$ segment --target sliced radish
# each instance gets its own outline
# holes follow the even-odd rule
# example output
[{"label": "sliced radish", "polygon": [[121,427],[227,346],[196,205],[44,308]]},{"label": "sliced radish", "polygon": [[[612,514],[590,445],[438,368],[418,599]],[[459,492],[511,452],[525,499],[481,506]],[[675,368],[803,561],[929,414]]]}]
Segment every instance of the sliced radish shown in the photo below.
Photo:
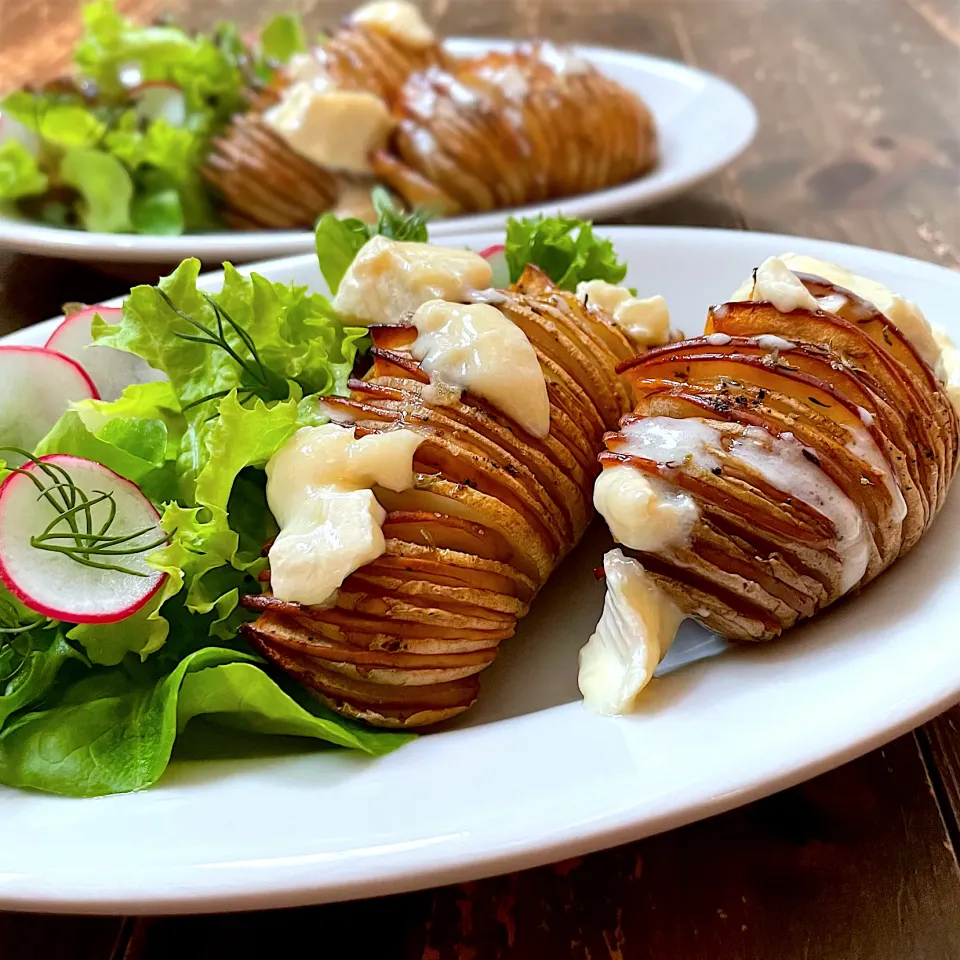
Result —
[{"label": "sliced radish", "polygon": [[[0,346],[0,446],[16,446],[31,452],[71,403],[85,399],[99,399],[100,395],[88,374],[76,361],[60,353],[34,346]],[[0,453],[0,458],[12,463],[16,458],[6,453]]]},{"label": "sliced radish", "polygon": [[[22,603],[40,614],[72,623],[113,623],[127,618],[143,607],[158,591],[167,575],[148,565],[146,558],[164,539],[158,512],[137,486],[96,462],[68,455],[49,455],[29,464],[20,472],[10,474],[0,486],[0,580]],[[75,548],[96,543],[98,550],[86,556],[89,565],[50,546]],[[71,518],[79,533],[75,538],[64,512],[74,502],[83,502],[84,495],[90,504],[89,513],[75,512]],[[132,539],[114,544],[88,538],[102,533],[104,537]],[[41,492],[33,478],[51,493],[49,498]],[[66,499],[73,489],[76,500]],[[124,569],[107,569],[110,564]]]},{"label": "sliced radish", "polygon": [[510,284],[510,274],[505,255],[505,247],[502,243],[488,247],[478,254],[489,262],[493,270],[492,287],[499,289],[507,288]]},{"label": "sliced radish", "polygon": [[160,81],[149,81],[140,84],[129,91],[129,95],[134,104],[138,116],[149,123],[161,118],[176,127],[184,126],[187,112],[185,98],[182,89],[174,84]]},{"label": "sliced radish", "polygon": [[133,354],[109,347],[92,345],[91,325],[94,316],[99,314],[106,323],[112,325],[119,323],[122,316],[122,309],[115,307],[91,306],[67,316],[51,335],[45,346],[49,350],[54,350],[71,358],[80,364],[89,375],[102,399],[109,401],[117,399],[126,387],[134,383],[152,382],[163,378],[163,374],[149,366],[145,361]]}]

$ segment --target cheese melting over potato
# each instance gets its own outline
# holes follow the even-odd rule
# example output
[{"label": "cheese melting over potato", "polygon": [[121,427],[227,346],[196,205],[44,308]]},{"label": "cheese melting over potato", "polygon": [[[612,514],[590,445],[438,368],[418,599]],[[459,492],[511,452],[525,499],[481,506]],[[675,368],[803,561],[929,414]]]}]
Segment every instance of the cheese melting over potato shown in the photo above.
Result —
[{"label": "cheese melting over potato", "polygon": [[668,343],[670,339],[670,315],[664,298],[658,295],[647,298],[639,298],[633,295],[628,288],[599,280],[578,282],[576,296],[585,301],[587,305],[594,305],[602,309],[625,334],[635,347],[642,350]]},{"label": "cheese melting over potato", "polygon": [[346,318],[365,325],[400,321],[403,314],[412,312],[429,300],[464,301],[474,290],[488,288],[492,280],[492,268],[488,261],[471,251],[422,243],[397,241],[377,235],[367,242],[359,251],[342,279],[333,303],[334,309]]},{"label": "cheese melting over potato", "polygon": [[295,82],[285,91],[281,101],[264,113],[263,120],[292,150],[321,167],[355,173],[371,173],[370,156],[385,144],[394,123],[388,107],[382,99],[366,91],[338,89],[321,73],[312,79]]},{"label": "cheese melting over potato", "polygon": [[411,3],[400,0],[376,0],[358,9],[350,18],[352,22],[364,25],[388,35],[403,45],[415,49],[424,49],[431,46],[435,41],[435,35],[417,7]]},{"label": "cheese melting over potato", "polygon": [[[783,312],[800,307],[807,309],[830,308],[830,303],[818,304],[794,275],[798,273],[812,275],[845,289],[874,305],[910,341],[921,357],[949,387],[950,379],[947,367],[952,344],[946,334],[933,327],[916,304],[894,292],[880,282],[860,276],[839,265],[804,255],[788,253],[778,258],[770,258],[758,269],[756,283],[752,277],[745,281],[732,296],[732,300],[767,300]],[[955,382],[952,398],[960,387]],[[765,277],[760,277],[766,266],[768,270]],[[799,292],[798,287],[803,289],[806,298]],[[774,275],[777,283],[770,283]]]},{"label": "cheese melting over potato", "polygon": [[348,575],[384,553],[385,543],[381,527],[387,515],[372,491],[376,485],[399,493],[414,486],[413,455],[424,437],[408,429],[399,429],[355,439],[354,429],[332,424],[302,428],[272,457],[267,466],[267,502],[281,530],[269,552],[272,592],[279,599],[313,605],[329,603]]},{"label": "cheese melting over potato", "polygon": [[594,633],[580,652],[578,684],[586,704],[601,714],[614,715],[629,712],[641,690],[652,680],[655,669],[670,648],[684,615],[637,561],[626,557],[620,550],[612,550],[604,556],[606,591],[603,612]]},{"label": "cheese melting over potato", "polygon": [[434,385],[445,385],[468,391],[485,399],[533,436],[545,438],[550,431],[550,404],[543,373],[536,353],[523,331],[492,305],[481,303],[467,305],[432,299],[419,307],[411,319],[419,334],[410,350]]}]

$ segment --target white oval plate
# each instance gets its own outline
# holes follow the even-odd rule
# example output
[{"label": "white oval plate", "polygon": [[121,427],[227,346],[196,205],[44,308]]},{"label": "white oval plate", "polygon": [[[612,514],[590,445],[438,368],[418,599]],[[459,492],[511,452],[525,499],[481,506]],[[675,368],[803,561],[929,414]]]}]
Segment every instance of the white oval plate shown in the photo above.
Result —
[{"label": "white oval plate", "polygon": [[[431,224],[432,236],[440,237],[472,230],[497,229],[507,214],[530,215],[541,210],[563,211],[567,215],[597,220],[615,215],[670,197],[725,166],[746,148],[754,136],[757,120],[753,104],[738,90],[720,78],[669,60],[605,48],[584,46],[576,51],[597,65],[604,73],[639,94],[651,108],[660,133],[662,156],[659,166],[646,176],[614,188],[560,200],[550,205],[449,218]],[[191,255],[211,264],[226,259],[237,263],[310,251],[315,243],[311,231],[222,232],[171,237],[92,233],[44,226],[0,212],[0,246],[24,252],[71,259],[137,263],[173,263]],[[460,56],[513,47],[512,41],[452,37],[448,44]]]},{"label": "white oval plate", "polygon": [[[166,913],[284,906],[384,894],[519,869],[621,843],[734,807],[840,764],[915,726],[960,699],[960,646],[957,642],[956,605],[960,584],[960,496],[955,495],[924,542],[859,597],[842,604],[779,643],[734,650],[668,673],[649,687],[638,713],[624,718],[600,718],[581,706],[576,688],[577,652],[589,635],[602,605],[603,588],[591,575],[610,540],[598,524],[548,584],[494,666],[484,674],[481,702],[462,719],[377,761],[276,738],[273,753],[251,743],[232,759],[202,759],[211,727],[155,787],[139,794],[81,801],[0,789],[0,907],[56,911]],[[759,234],[672,228],[605,228],[631,266],[627,281],[645,293],[663,292],[687,334],[701,331],[707,304],[722,301],[765,256],[793,250],[843,262],[918,301],[933,320],[959,333],[960,276],[942,268],[897,256],[829,243]],[[305,256],[261,265],[268,277],[321,286],[315,259]],[[691,625],[676,643],[672,664],[717,652],[720,643]],[[17,334],[17,342],[43,343],[52,321]],[[500,240],[494,233],[457,239],[480,247]],[[221,277],[212,274],[204,284],[217,289]]]}]

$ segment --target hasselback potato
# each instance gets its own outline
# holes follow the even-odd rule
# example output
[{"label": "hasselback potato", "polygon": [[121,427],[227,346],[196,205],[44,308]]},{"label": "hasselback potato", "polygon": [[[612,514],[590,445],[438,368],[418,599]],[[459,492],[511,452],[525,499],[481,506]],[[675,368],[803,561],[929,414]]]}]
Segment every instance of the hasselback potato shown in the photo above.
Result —
[{"label": "hasselback potato", "polygon": [[573,294],[559,290],[536,267],[528,267],[518,283],[504,291],[482,291],[477,298],[509,320],[532,347],[535,376],[544,380],[549,408],[549,432],[534,436],[500,406],[469,391],[452,393],[435,384],[413,352],[418,332],[407,317],[397,316],[398,325],[371,327],[373,367],[364,379],[349,381],[350,396],[323,401],[331,419],[359,437],[407,428],[423,437],[413,456],[415,483],[402,493],[378,488],[376,497],[385,510],[383,554],[349,575],[328,605],[311,605],[278,600],[271,593],[245,598],[245,605],[262,613],[244,632],[253,647],[346,715],[389,726],[417,726],[442,720],[469,708],[479,693],[478,675],[491,661],[554,568],[583,534],[591,514],[591,493],[602,436],[631,405],[630,387],[615,375],[615,366],[634,352],[624,335],[602,312],[588,308]]},{"label": "hasselback potato", "polygon": [[918,541],[940,510],[956,471],[960,446],[957,415],[944,382],[939,349],[919,310],[878,285],[828,264],[789,255],[766,261],[734,301],[710,309],[704,336],[655,349],[620,366],[639,397],[634,409],[606,439],[595,499],[617,539],[632,550],[650,578],[680,613],[735,641],[767,640],[879,575]]},{"label": "hasselback potato", "polygon": [[601,189],[640,175],[656,163],[657,143],[652,118],[646,106],[635,96],[582,59],[549,43],[532,43],[512,52],[496,52],[409,75],[394,110],[398,121],[389,146],[374,157],[376,175],[413,206],[423,206],[451,214],[519,205]]},{"label": "hasselback potato", "polygon": [[[391,24],[389,14],[410,5],[373,3],[355,12],[317,51],[297,56],[266,90],[250,91],[247,111],[236,116],[223,134],[213,140],[202,174],[219,196],[224,217],[232,226],[242,229],[291,229],[309,226],[370,170],[364,157],[364,169],[334,170],[297,151],[270,120],[270,113],[293,88],[315,86],[348,94],[363,94],[382,102],[384,136],[389,126],[389,111],[409,73],[446,62],[447,57],[413,7],[414,20],[409,38]],[[370,101],[350,104],[347,109],[370,111]],[[386,7],[387,18],[366,15]],[[293,126],[304,123],[299,117]]]}]

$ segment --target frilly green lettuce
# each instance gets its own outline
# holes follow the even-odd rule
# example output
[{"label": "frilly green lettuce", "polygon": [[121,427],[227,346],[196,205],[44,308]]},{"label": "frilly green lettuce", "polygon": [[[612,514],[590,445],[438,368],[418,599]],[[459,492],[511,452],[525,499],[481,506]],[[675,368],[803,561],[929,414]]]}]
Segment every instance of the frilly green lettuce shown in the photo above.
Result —
[{"label": "frilly green lettuce", "polygon": [[626,264],[619,260],[610,241],[597,238],[590,222],[568,217],[546,217],[539,215],[531,218],[508,219],[505,246],[505,255],[510,272],[511,282],[516,282],[527,263],[539,266],[560,288],[572,291],[580,281],[599,279],[612,283],[619,283],[626,274]]},{"label": "frilly green lettuce", "polygon": [[48,178],[40,169],[36,159],[23,144],[15,140],[11,140],[0,145],[0,200],[15,200],[27,196],[42,194],[48,188]]}]

